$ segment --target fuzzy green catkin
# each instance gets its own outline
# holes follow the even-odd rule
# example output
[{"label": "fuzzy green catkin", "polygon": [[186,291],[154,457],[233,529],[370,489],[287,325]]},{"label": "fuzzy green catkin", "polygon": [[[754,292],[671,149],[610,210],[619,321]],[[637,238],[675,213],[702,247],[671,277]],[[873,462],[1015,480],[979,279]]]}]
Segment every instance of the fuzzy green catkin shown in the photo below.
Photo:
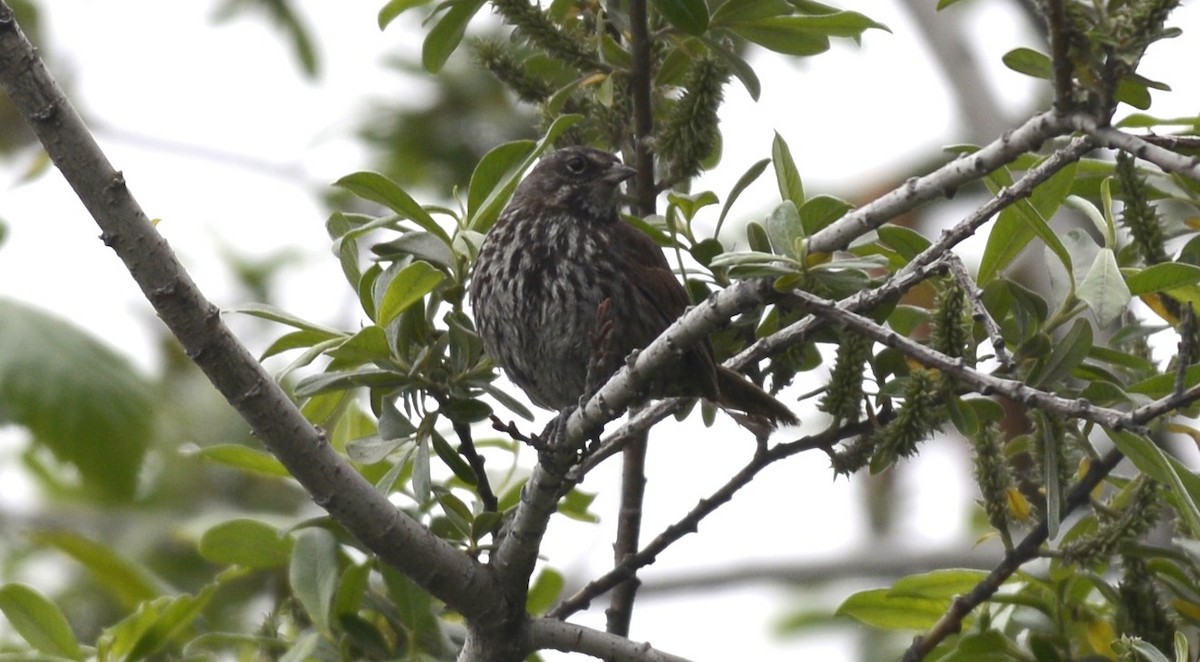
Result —
[{"label": "fuzzy green catkin", "polygon": [[546,100],[553,92],[553,86],[545,80],[531,73],[508,46],[494,40],[479,39],[471,43],[472,53],[477,62],[489,71],[520,99],[529,103],[539,103]]},{"label": "fuzzy green catkin", "polygon": [[1127,636],[1136,636],[1154,645],[1162,651],[1172,650],[1176,624],[1173,620],[1154,581],[1154,577],[1143,558],[1132,554],[1121,554],[1123,574],[1118,587],[1120,599],[1117,621],[1120,633]]},{"label": "fuzzy green catkin", "polygon": [[718,112],[723,100],[723,88],[729,77],[729,71],[715,58],[704,58],[695,62],[688,76],[683,96],[671,107],[658,138],[658,149],[666,164],[666,179],[670,182],[679,182],[691,178],[700,172],[702,163],[718,145],[720,137]]},{"label": "fuzzy green catkin", "polygon": [[864,365],[871,355],[872,341],[864,335],[848,330],[842,330],[839,334],[839,345],[833,369],[824,395],[818,405],[818,409],[831,415],[836,422],[854,422],[859,419],[863,397]]},{"label": "fuzzy green catkin", "polygon": [[509,24],[515,27],[524,38],[549,55],[565,62],[586,73],[604,69],[603,65],[592,50],[581,37],[570,33],[556,25],[548,16],[535,5],[526,0],[493,0],[492,6]]},{"label": "fuzzy green catkin", "polygon": [[849,476],[868,464],[880,440],[881,430],[875,430],[870,433],[861,435],[844,445],[842,449],[831,455],[831,465],[835,475]]},{"label": "fuzzy green catkin", "polygon": [[878,448],[872,460],[873,467],[881,468],[901,457],[908,457],[914,454],[919,443],[929,436],[941,421],[937,409],[940,396],[940,377],[938,371],[922,368],[914,368],[910,373],[904,392],[904,401],[893,420],[882,430]]},{"label": "fuzzy green catkin", "polygon": [[1139,253],[1148,265],[1163,263],[1169,259],[1164,248],[1165,242],[1162,224],[1155,209],[1146,197],[1145,181],[1136,170],[1135,159],[1126,152],[1120,152],[1117,157],[1116,173],[1120,184],[1124,208],[1121,214],[1121,222],[1128,230]]},{"label": "fuzzy green catkin", "polygon": [[1094,566],[1107,560],[1125,546],[1141,538],[1157,522],[1161,506],[1161,484],[1143,475],[1139,475],[1132,486],[1125,506],[1115,515],[1105,515],[1101,510],[1095,515],[1101,520],[1096,530],[1073,541],[1062,548],[1061,553],[1065,561],[1085,566]]},{"label": "fuzzy green catkin", "polygon": [[931,334],[930,347],[948,356],[957,358],[966,356],[973,342],[973,321],[970,302],[961,284],[956,280],[951,279],[940,288],[934,302],[934,313],[931,318]]},{"label": "fuzzy green catkin", "polygon": [[1010,469],[1003,453],[998,425],[993,424],[982,427],[972,440],[975,479],[981,493],[983,506],[990,525],[999,532],[1007,548],[1011,548],[1011,540],[1009,535],[1010,515],[1008,500],[1008,491],[1013,485]]}]

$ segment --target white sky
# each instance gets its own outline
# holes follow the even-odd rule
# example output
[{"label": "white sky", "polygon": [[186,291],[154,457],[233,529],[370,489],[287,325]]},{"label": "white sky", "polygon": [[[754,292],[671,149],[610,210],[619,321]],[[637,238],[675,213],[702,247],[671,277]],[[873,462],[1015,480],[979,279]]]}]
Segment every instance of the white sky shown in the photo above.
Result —
[{"label": "white sky", "polygon": [[[350,131],[365,98],[420,98],[422,82],[402,79],[381,65],[385,55],[420,51],[411,16],[381,33],[374,22],[380,1],[335,3],[306,2],[304,10],[320,41],[325,73],[317,83],[304,81],[279,37],[258,20],[242,19],[214,28],[206,21],[213,2],[169,3],[152,0],[56,0],[42,3],[55,62],[112,161],[209,297],[226,309],[240,304],[217,251],[223,245],[253,256],[294,247],[305,259],[288,273],[281,305],[300,316],[341,327],[354,323],[354,308],[324,232],[325,213],[309,188],[370,165]],[[940,145],[958,142],[952,101],[906,15],[892,2],[876,2],[861,9],[893,30],[867,32],[862,49],[839,43],[830,54],[797,63],[760,60],[764,96],[756,105],[735,82],[728,88],[723,169],[705,182],[721,193],[755,160],[768,155],[774,130],[787,138],[810,191],[851,194]],[[146,370],[154,368],[147,326],[153,314],[114,255],[97,238],[98,231],[55,170],[22,183],[32,153],[0,172],[0,216],[9,226],[9,238],[0,248],[0,295],[35,303],[90,329]],[[867,541],[858,492],[862,479],[832,481],[825,455],[813,453],[773,467],[692,535],[663,555],[646,577],[751,563],[789,563],[849,555]],[[696,659],[852,659],[849,631],[827,638],[776,639],[769,635],[773,620],[798,603],[786,591],[752,586],[734,591],[641,601],[632,633],[667,651]],[[650,456],[648,508],[644,541],[686,512],[750,455],[750,442],[723,420],[713,434],[671,423],[656,430]],[[888,552],[925,546],[971,548],[962,528],[971,483],[965,455],[946,441],[900,474],[901,518]],[[998,57],[1012,46],[1037,44],[1032,36],[1021,37],[1003,2],[976,1],[960,5],[988,70],[988,84],[1004,91],[1006,116],[1028,108],[1036,91],[1034,82],[1002,68]],[[579,578],[600,574],[609,563],[616,462],[610,462],[583,486],[602,493],[594,509],[607,519],[600,527],[554,522],[547,549],[556,565]],[[1190,34],[1154,48],[1143,72],[1174,84],[1176,94],[1156,94],[1154,112],[1165,117],[1200,111],[1200,78],[1173,65],[1200,62],[1200,37]],[[245,167],[151,145],[152,141],[179,143],[270,164],[270,168]],[[745,215],[776,194],[768,172],[738,205]],[[1174,25],[1200,26],[1200,12],[1194,2],[1177,13]],[[28,485],[10,464],[0,468],[0,481]],[[10,456],[17,436],[0,434],[0,451]],[[603,627],[602,605],[581,621]]]}]

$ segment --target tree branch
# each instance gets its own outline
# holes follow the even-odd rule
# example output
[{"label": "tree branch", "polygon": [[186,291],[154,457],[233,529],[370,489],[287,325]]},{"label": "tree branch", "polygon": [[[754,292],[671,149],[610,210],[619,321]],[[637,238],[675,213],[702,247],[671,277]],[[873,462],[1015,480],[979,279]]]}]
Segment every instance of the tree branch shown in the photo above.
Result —
[{"label": "tree branch", "polygon": [[636,643],[624,637],[555,619],[542,618],[533,620],[528,627],[530,641],[535,649],[550,649],[568,652],[579,652],[611,662],[689,662],[684,658],[653,649],[648,643]]},{"label": "tree branch", "polygon": [[[1048,521],[1043,518],[1039,523],[1019,544],[1006,554],[1003,560],[968,594],[955,599],[947,611],[924,636],[916,637],[901,662],[917,662],[922,659],[947,637],[960,631],[963,619],[975,608],[991,597],[999,588],[1021,565],[1037,556],[1040,547],[1048,538]],[[1089,501],[1091,492],[1124,458],[1118,450],[1112,450],[1103,458],[1091,466],[1088,472],[1068,493],[1062,512],[1063,517]]]},{"label": "tree branch", "polygon": [[[1033,190],[1064,167],[1080,158],[1094,147],[1092,140],[1086,137],[1078,137],[1027,172],[1012,185],[1003,189],[952,228],[944,231],[936,242],[917,255],[879,287],[861,291],[837,303],[839,308],[850,311],[868,310],[904,292],[930,276],[947,268],[942,259],[955,246],[970,236],[1002,209],[1032,194]],[[726,363],[731,367],[738,368],[776,353],[806,339],[823,321],[810,315],[773,334],[761,339]]]},{"label": "tree branch", "polygon": [[961,358],[954,358],[902,336],[865,317],[841,308],[834,302],[803,291],[795,291],[788,295],[818,316],[853,329],[886,346],[896,349],[924,366],[937,369],[954,378],[983,395],[998,393],[1016,402],[1047,411],[1063,417],[1084,419],[1115,430],[1134,430],[1143,433],[1142,425],[1134,420],[1130,414],[1113,409],[1097,406],[1084,399],[1068,399],[1032,387],[1021,381],[1002,378],[970,368]]},{"label": "tree branch", "polygon": [[[651,150],[654,126],[653,112],[652,55],[653,41],[649,33],[647,0],[629,0],[631,66],[630,71],[634,134],[634,150],[637,172],[635,182],[635,207],[638,217],[647,218],[656,212],[655,158]],[[638,550],[645,496],[648,429],[624,447],[621,477],[621,495],[615,537],[613,544],[614,564],[619,565]],[[608,633],[628,636],[638,584],[636,576],[631,572],[616,590],[606,612]]]},{"label": "tree branch", "polygon": [[902,186],[847,214],[809,238],[808,248],[811,253],[826,253],[845,248],[856,238],[876,228],[888,220],[934,198],[951,195],[957,188],[999,168],[1026,152],[1035,150],[1047,140],[1068,132],[1061,117],[1052,112],[1043,112],[1034,116],[1020,126],[970,155],[962,155],[927,175],[910,179]]},{"label": "tree branch", "polygon": [[1095,139],[1098,144],[1107,148],[1125,151],[1136,157],[1157,165],[1165,171],[1179,174],[1200,183],[1200,157],[1194,156],[1188,157],[1151,143],[1139,137],[1119,130],[1111,126],[1097,122],[1095,118],[1081,114],[1068,116],[1067,121],[1070,126],[1085,133]]},{"label": "tree branch", "polygon": [[613,570],[594,580],[550,611],[547,616],[553,618],[565,618],[589,605],[590,601],[634,576],[638,569],[654,562],[657,556],[672,544],[688,534],[696,532],[701,521],[718,508],[730,501],[736,492],[746,485],[763,469],[775,462],[808,450],[830,448],[840,440],[867,432],[874,426],[871,422],[862,422],[831,429],[790,442],[779,444],[769,449],[762,442],[757,446],[755,454],[747,464],[709,497],[703,499],[683,518],[669,526],[643,549],[624,558]]},{"label": "tree branch", "polygon": [[212,383],[249,424],[255,434],[324,509],[382,559],[471,620],[490,622],[497,617],[497,588],[490,574],[480,565],[401,512],[330,447],[322,432],[310,423],[221,320],[218,309],[204,297],[130,193],[120,172],[115,171],[16,23],[11,8],[0,0],[0,84],[34,131],[51,158],[100,227],[102,240],[120,257],[156,312]]}]

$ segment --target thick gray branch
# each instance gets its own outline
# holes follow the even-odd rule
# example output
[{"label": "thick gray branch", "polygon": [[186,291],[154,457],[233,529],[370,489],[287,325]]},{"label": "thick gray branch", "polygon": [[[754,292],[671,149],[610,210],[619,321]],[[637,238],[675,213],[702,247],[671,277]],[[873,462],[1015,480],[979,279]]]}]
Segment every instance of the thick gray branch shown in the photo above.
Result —
[{"label": "thick gray branch", "polygon": [[810,252],[828,253],[845,248],[855,239],[878,227],[885,222],[930,200],[953,193],[957,188],[1007,164],[1020,155],[1037,149],[1047,140],[1069,131],[1060,117],[1049,111],[1034,116],[1019,127],[971,154],[962,155],[927,175],[910,179],[902,186],[847,214],[809,238],[808,248]]},{"label": "thick gray branch", "polygon": [[101,228],[102,238],[121,258],[153,307],[187,352],[226,399],[249,424],[258,438],[271,450],[322,507],[385,561],[471,619],[488,621],[496,617],[496,588],[488,571],[395,508],[332,449],[319,429],[312,426],[221,320],[218,309],[206,300],[130,193],[121,174],[113,169],[78,115],[17,26],[11,9],[0,0],[0,84],[32,127],[50,157]]},{"label": "thick gray branch", "polygon": [[1167,172],[1177,173],[1200,183],[1200,157],[1192,156],[1185,156],[1151,143],[1135,135],[1123,132],[1111,126],[1097,122],[1094,118],[1084,115],[1072,115],[1068,119],[1070,125],[1092,137],[1101,145],[1108,148],[1125,151],[1136,157],[1154,164]]}]

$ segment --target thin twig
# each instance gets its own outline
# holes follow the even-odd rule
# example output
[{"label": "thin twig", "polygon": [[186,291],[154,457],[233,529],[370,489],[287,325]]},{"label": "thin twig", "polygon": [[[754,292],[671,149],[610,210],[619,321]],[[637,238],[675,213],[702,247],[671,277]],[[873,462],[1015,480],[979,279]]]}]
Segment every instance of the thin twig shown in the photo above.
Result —
[{"label": "thin twig", "polygon": [[958,282],[970,300],[973,311],[972,317],[981,323],[991,342],[996,359],[1004,371],[1011,371],[1015,366],[1013,358],[1006,348],[1005,342],[998,324],[984,305],[982,299],[982,292],[974,280],[967,271],[965,266],[957,256],[951,253],[947,253],[946,258],[950,273]]},{"label": "thin twig", "polygon": [[[948,636],[958,633],[967,614],[992,596],[999,588],[1021,565],[1037,556],[1041,545],[1048,539],[1048,524],[1044,518],[1019,544],[1006,554],[1004,558],[971,592],[952,601],[951,606],[926,634],[915,639],[903,657],[901,662],[919,662]],[[1090,493],[1124,458],[1120,451],[1112,450],[1099,461],[1091,465],[1089,471],[1069,492],[1063,507],[1062,517],[1088,502]]]},{"label": "thin twig", "polygon": [[476,488],[484,510],[488,512],[496,512],[498,508],[498,501],[491,487],[485,466],[485,459],[478,452],[473,442],[470,424],[454,422],[453,428],[460,442],[458,452],[466,459],[476,478]]},{"label": "thin twig", "polygon": [[998,393],[1014,401],[1068,418],[1089,420],[1111,429],[1143,431],[1140,423],[1134,421],[1128,413],[1095,405],[1084,399],[1069,399],[1032,387],[1021,381],[1002,378],[970,368],[961,358],[951,357],[903,336],[867,318],[839,307],[835,302],[803,291],[794,291],[789,295],[816,315],[853,329],[884,345],[898,350],[906,356],[927,367],[938,369],[983,395]]},{"label": "thin twig", "polygon": [[1062,0],[1047,0],[1048,10],[1046,14],[1047,28],[1051,51],[1051,59],[1054,64],[1053,72],[1054,94],[1054,109],[1060,113],[1067,113],[1074,107],[1073,88],[1073,72],[1071,59],[1067,56],[1068,38],[1064,4]]},{"label": "thin twig", "polygon": [[867,432],[874,426],[870,423],[861,422],[832,429],[791,442],[779,444],[769,449],[764,444],[760,444],[751,460],[721,487],[708,497],[701,500],[687,515],[668,527],[643,549],[626,557],[608,573],[594,580],[551,610],[546,616],[553,618],[565,618],[578,611],[587,607],[591,600],[634,576],[638,569],[652,563],[659,554],[682,537],[697,530],[700,522],[719,507],[730,501],[736,492],[746,485],[763,469],[775,462],[802,452],[817,449],[828,449],[841,440]]}]

